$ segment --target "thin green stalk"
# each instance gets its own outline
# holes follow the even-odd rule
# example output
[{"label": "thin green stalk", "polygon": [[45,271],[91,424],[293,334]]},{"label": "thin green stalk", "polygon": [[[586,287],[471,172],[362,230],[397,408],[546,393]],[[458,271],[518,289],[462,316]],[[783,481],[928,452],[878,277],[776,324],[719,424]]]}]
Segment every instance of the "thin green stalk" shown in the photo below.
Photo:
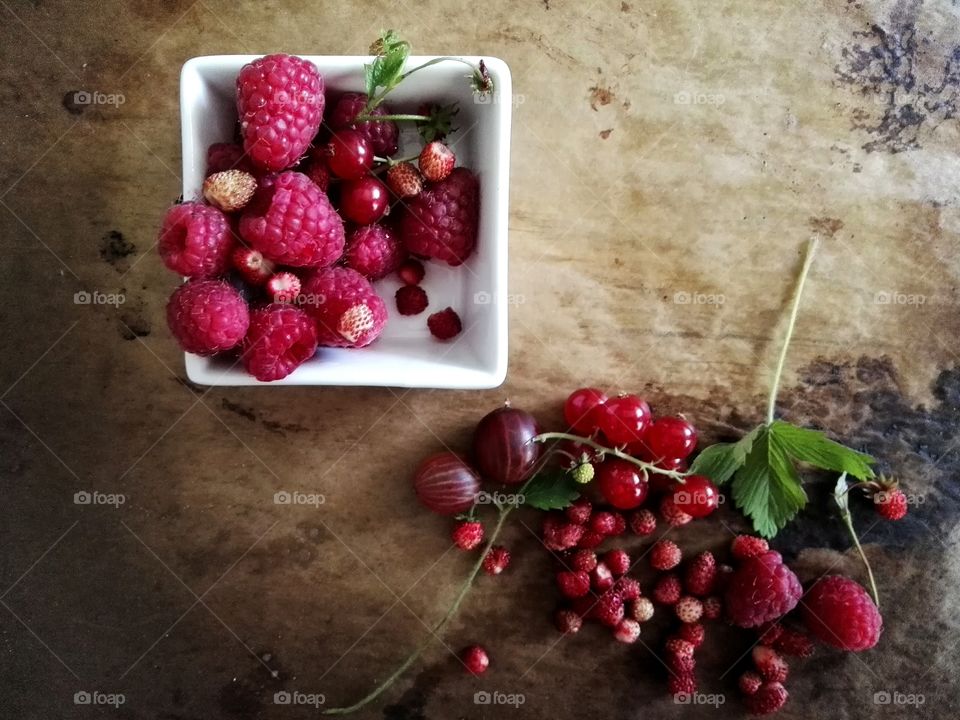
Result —
[{"label": "thin green stalk", "polygon": [[767,424],[774,422],[776,400],[789,346],[792,338],[805,283],[819,243],[819,238],[813,237],[808,244],[804,263],[794,293],[791,311],[788,322],[786,333],[777,364],[769,397],[767,411]]},{"label": "thin green stalk", "polygon": [[673,478],[682,483],[689,473],[667,470],[650,463],[638,459],[618,449],[605,446],[589,438],[561,432],[546,432],[534,437],[531,441],[541,443],[551,440],[567,440],[591,447],[605,454],[609,454],[633,464],[647,471]]},{"label": "thin green stalk", "polygon": [[355,118],[355,122],[365,122],[370,121],[374,122],[385,121],[415,121],[424,122],[430,120],[429,116],[417,114],[393,114],[375,115],[365,112],[360,114]]},{"label": "thin green stalk", "polygon": [[878,609],[880,606],[879,596],[877,587],[871,566],[861,545],[859,539],[852,522],[852,517],[849,508],[841,508],[840,514],[843,521],[866,568],[870,585],[872,597]]}]

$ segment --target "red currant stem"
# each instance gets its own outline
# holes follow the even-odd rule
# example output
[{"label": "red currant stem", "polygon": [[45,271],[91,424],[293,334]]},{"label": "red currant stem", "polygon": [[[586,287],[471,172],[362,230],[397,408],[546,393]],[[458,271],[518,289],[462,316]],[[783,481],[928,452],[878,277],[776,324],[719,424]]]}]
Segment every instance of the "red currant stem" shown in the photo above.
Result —
[{"label": "red currant stem", "polygon": [[412,156],[403,158],[396,159],[387,157],[374,156],[374,161],[380,163],[386,164],[387,167],[391,167],[398,164],[406,162],[411,162],[419,158],[419,154],[417,154]]},{"label": "red currant stem", "polygon": [[392,121],[427,121],[431,118],[427,116],[416,114],[395,114],[373,115],[364,112],[356,116],[354,122],[369,122]]},{"label": "red currant stem", "polygon": [[879,596],[873,572],[870,564],[862,547],[852,522],[852,517],[849,508],[841,508],[840,514],[843,521],[846,526],[856,548],[862,560],[867,572],[873,599],[878,609],[880,606]]},{"label": "red currant stem", "polygon": [[682,483],[689,473],[669,470],[661,468],[653,464],[638,459],[618,449],[605,446],[598,443],[589,438],[566,433],[554,432],[546,432],[534,437],[531,441],[541,443],[551,440],[566,440],[589,446],[605,454],[609,454],[638,466],[646,471],[670,477]]},{"label": "red currant stem", "polygon": [[400,78],[401,81],[417,71],[444,61],[459,62],[465,64],[474,72],[478,72],[478,68],[472,63],[462,58],[458,57],[445,56],[432,59],[405,72]]},{"label": "red currant stem", "polygon": [[788,320],[787,328],[774,375],[768,402],[767,413],[767,425],[771,424],[775,418],[775,408],[778,391],[784,367],[789,346],[792,338],[804,287],[810,269],[819,243],[819,237],[812,237],[808,244],[803,266],[794,291],[791,310]]}]

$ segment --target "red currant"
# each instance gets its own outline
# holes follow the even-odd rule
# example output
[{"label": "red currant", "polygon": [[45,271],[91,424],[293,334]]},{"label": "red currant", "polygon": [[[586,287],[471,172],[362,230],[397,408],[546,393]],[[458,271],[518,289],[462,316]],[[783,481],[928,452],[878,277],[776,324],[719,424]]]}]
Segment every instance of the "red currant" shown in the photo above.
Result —
[{"label": "red currant", "polygon": [[718,507],[720,500],[719,492],[715,484],[706,476],[696,475],[686,476],[684,483],[677,483],[671,488],[673,493],[672,497],[675,507],[695,518],[705,517],[713,512]]},{"label": "red currant", "polygon": [[366,176],[372,166],[374,158],[374,154],[366,137],[357,131],[347,129],[334,134],[325,148],[326,164],[330,171],[339,178],[351,180]]},{"label": "red currant", "polygon": [[570,394],[564,405],[564,418],[568,426],[581,435],[590,435],[598,428],[593,416],[597,408],[607,402],[607,396],[601,391],[595,388],[581,388]]},{"label": "red currant", "polygon": [[635,395],[622,395],[607,401],[600,409],[595,411],[596,418],[600,428],[606,438],[615,446],[620,446],[639,442],[652,421],[652,414],[647,403]]},{"label": "red currant", "polygon": [[652,461],[660,462],[664,459],[686,459],[695,449],[697,442],[697,432],[691,423],[681,417],[664,417],[658,419],[651,425],[643,436],[642,443],[648,458]]},{"label": "red currant", "polygon": [[388,189],[380,180],[371,176],[366,176],[358,179],[348,181],[343,184],[341,195],[341,211],[344,217],[349,220],[361,225],[369,225],[380,219],[387,210],[389,199]]},{"label": "red currant", "polygon": [[636,508],[642,504],[648,494],[648,482],[644,474],[633,464],[620,459],[608,459],[597,467],[595,480],[598,489],[608,503],[617,509],[626,510]]}]

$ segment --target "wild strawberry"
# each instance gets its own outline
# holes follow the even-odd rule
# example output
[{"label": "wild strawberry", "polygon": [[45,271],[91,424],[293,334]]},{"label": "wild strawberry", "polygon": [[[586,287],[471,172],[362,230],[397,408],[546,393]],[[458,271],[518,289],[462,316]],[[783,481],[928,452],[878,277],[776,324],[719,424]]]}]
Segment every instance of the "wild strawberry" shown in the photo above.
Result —
[{"label": "wild strawberry", "polygon": [[623,602],[618,594],[611,592],[606,592],[598,600],[591,614],[601,623],[610,627],[616,627],[624,617],[624,607]]},{"label": "wild strawberry", "polygon": [[387,184],[396,196],[400,198],[412,197],[420,193],[423,188],[423,177],[414,165],[409,162],[401,162],[390,167],[386,174]]},{"label": "wild strawberry", "polygon": [[633,533],[640,536],[647,536],[653,533],[656,528],[656,516],[649,509],[641,509],[631,514],[629,522],[630,527]]},{"label": "wild strawberry", "polygon": [[678,629],[676,635],[681,639],[688,641],[696,648],[700,647],[703,643],[705,638],[705,629],[703,625],[699,623],[688,623],[684,622]]},{"label": "wild strawberry", "polygon": [[629,571],[631,564],[629,555],[623,549],[613,549],[604,554],[603,561],[610,570],[613,575],[617,577],[624,575]]},{"label": "wild strawberry", "polygon": [[688,641],[675,636],[666,639],[665,648],[666,656],[686,657],[693,658],[696,647]]},{"label": "wild strawberry", "polygon": [[398,275],[404,284],[409,285],[417,285],[421,283],[425,275],[425,268],[421,262],[413,258],[409,258],[403,262],[397,272]]},{"label": "wild strawberry", "polygon": [[233,250],[231,257],[231,264],[240,274],[244,281],[255,286],[263,285],[274,273],[274,265],[272,261],[266,259],[259,251],[240,245]]},{"label": "wild strawberry", "polygon": [[482,523],[474,521],[464,521],[457,524],[452,533],[452,540],[457,547],[463,550],[473,550],[481,544],[484,538],[484,529]]},{"label": "wild strawberry", "polygon": [[735,558],[742,560],[760,555],[769,550],[769,545],[765,539],[757,537],[745,535],[739,535],[732,540],[731,548],[731,552]]},{"label": "wild strawberry", "polygon": [[696,659],[692,656],[667,655],[667,663],[669,670],[678,675],[688,675],[694,672],[696,665]]},{"label": "wild strawberry", "polygon": [[581,484],[585,484],[591,482],[595,475],[595,470],[593,465],[588,462],[580,463],[570,470],[571,475],[575,482]]},{"label": "wild strawberry", "polygon": [[594,589],[598,592],[604,592],[613,587],[615,581],[612,573],[608,567],[602,562],[598,562],[597,566],[593,570],[590,575],[591,582]]},{"label": "wild strawberry", "polygon": [[571,610],[576,613],[579,617],[584,618],[593,617],[594,611],[597,601],[597,599],[591,594],[589,595],[574,599],[571,604]]},{"label": "wild strawberry", "polygon": [[763,624],[758,630],[758,642],[765,645],[772,646],[780,637],[784,631],[783,626],[776,622],[771,622]]},{"label": "wild strawberry", "polygon": [[545,546],[550,550],[555,551],[560,551],[569,549],[577,545],[584,533],[584,527],[566,522],[553,522],[549,524],[545,521],[544,523],[543,538]]},{"label": "wild strawberry", "polygon": [[752,657],[754,665],[761,676],[767,681],[780,682],[785,681],[788,675],[788,665],[776,651],[769,647],[762,645],[756,645],[752,650]]},{"label": "wild strawberry", "polygon": [[581,538],[577,544],[577,547],[585,549],[591,549],[597,547],[604,542],[605,536],[591,530],[583,531]]},{"label": "wild strawberry", "polygon": [[462,321],[458,314],[450,306],[441,311],[431,314],[427,320],[428,329],[433,336],[442,341],[450,340],[462,331]]},{"label": "wild strawberry", "polygon": [[746,671],[738,678],[738,687],[743,694],[749,696],[755,694],[763,683],[762,679],[756,672],[750,671]]},{"label": "wild strawberry", "polygon": [[614,636],[617,641],[627,644],[632,644],[639,638],[641,631],[640,624],[634,620],[625,618],[620,621],[614,629]]},{"label": "wild strawberry", "polygon": [[703,611],[703,607],[701,601],[691,596],[683,596],[678,601],[674,609],[677,616],[683,623],[695,623],[701,618]]},{"label": "wild strawberry", "polygon": [[639,582],[636,579],[627,577],[621,577],[616,582],[614,586],[615,590],[625,602],[635,600],[641,596],[641,590]]},{"label": "wild strawberry", "polygon": [[900,490],[895,488],[891,490],[885,490],[878,492],[873,496],[874,506],[878,514],[887,520],[894,521],[901,519],[907,514],[908,508],[908,501],[906,495]]},{"label": "wild strawberry", "polygon": [[783,707],[788,698],[788,693],[782,684],[778,682],[764,682],[755,693],[746,698],[746,705],[748,709],[752,714],[759,715],[769,714],[777,711]]},{"label": "wild strawberry", "polygon": [[438,140],[425,145],[420,154],[418,161],[420,171],[427,180],[433,182],[439,182],[447,178],[453,170],[456,158],[453,152],[445,145]]},{"label": "wild strawberry", "polygon": [[703,600],[703,618],[706,620],[716,620],[720,618],[722,614],[722,602],[720,598],[716,596],[710,596]]},{"label": "wild strawberry", "polygon": [[402,315],[407,316],[416,315],[425,310],[429,303],[429,299],[422,287],[415,285],[401,285],[395,293],[395,299],[398,312]]},{"label": "wild strawberry", "polygon": [[578,525],[584,525],[589,521],[592,511],[592,504],[586,499],[580,498],[572,503],[565,511],[566,516],[569,521]]},{"label": "wild strawberry", "polygon": [[608,533],[612,536],[617,536],[622,534],[626,531],[627,525],[625,517],[620,513],[615,512],[613,515],[613,527],[612,532]]},{"label": "wild strawberry", "polygon": [[652,592],[652,599],[659,604],[670,605],[674,605],[679,601],[682,592],[681,583],[675,574],[668,574],[660,577],[657,581]]},{"label": "wild strawberry", "polygon": [[556,580],[558,588],[563,596],[571,599],[584,596],[590,592],[591,582],[590,576],[587,572],[581,571],[562,571],[556,574]]},{"label": "wild strawberry", "polygon": [[480,675],[484,673],[489,666],[489,657],[485,649],[477,644],[466,648],[461,652],[460,657],[461,661],[468,672],[474,675]]},{"label": "wild strawberry", "polygon": [[589,572],[596,568],[598,562],[596,553],[588,549],[583,549],[575,551],[570,560],[570,567],[576,570]]},{"label": "wild strawberry", "polygon": [[283,303],[291,303],[299,296],[301,289],[300,279],[294,274],[288,271],[273,274],[266,282],[266,290],[274,302]]},{"label": "wild strawberry", "polygon": [[203,182],[202,190],[204,198],[211,204],[226,212],[233,212],[241,209],[246,206],[256,192],[257,182],[252,174],[238,169],[231,169],[209,175]]},{"label": "wild strawberry", "polygon": [[840,576],[827,576],[816,581],[803,598],[802,607],[804,621],[812,634],[828,645],[850,651],[862,651],[875,646],[882,630],[882,618],[875,604],[865,589],[853,580]]},{"label": "wild strawberry", "polygon": [[510,554],[508,550],[501,546],[493,546],[488,552],[483,561],[483,568],[486,573],[490,575],[497,575],[501,573],[508,567],[510,560]]},{"label": "wild strawberry", "polygon": [[653,617],[655,610],[653,603],[649,598],[643,597],[639,597],[630,604],[629,611],[630,617],[641,623],[649,621]]},{"label": "wild strawberry", "polygon": [[571,634],[576,633],[582,628],[582,618],[578,613],[573,610],[563,609],[559,609],[555,614],[554,618],[557,629],[564,634]]},{"label": "wild strawberry", "polygon": [[668,680],[668,691],[671,695],[675,696],[682,695],[680,696],[690,695],[696,692],[697,688],[696,679],[692,673],[685,673],[683,674],[671,674]]},{"label": "wild strawberry", "polygon": [[616,531],[619,526],[616,514],[608,511],[595,512],[590,519],[589,524],[590,530],[604,536],[609,536],[617,534]]},{"label": "wild strawberry", "polygon": [[792,630],[784,628],[781,634],[772,644],[775,649],[786,655],[803,658],[811,656],[814,651],[814,646],[812,641],[806,634]]},{"label": "wild strawberry", "polygon": [[699,597],[703,597],[709,594],[713,589],[716,577],[716,564],[713,554],[708,551],[699,554],[686,566],[684,576],[684,583],[686,591],[692,595]]},{"label": "wild strawberry", "polygon": [[659,510],[661,519],[672,527],[679,527],[687,524],[692,521],[693,517],[680,509],[676,506],[671,496],[668,495],[663,498],[659,506]]},{"label": "wild strawberry", "polygon": [[653,545],[650,551],[650,566],[657,570],[666,571],[675,568],[681,563],[682,555],[680,548],[673,542],[669,540],[660,540]]}]

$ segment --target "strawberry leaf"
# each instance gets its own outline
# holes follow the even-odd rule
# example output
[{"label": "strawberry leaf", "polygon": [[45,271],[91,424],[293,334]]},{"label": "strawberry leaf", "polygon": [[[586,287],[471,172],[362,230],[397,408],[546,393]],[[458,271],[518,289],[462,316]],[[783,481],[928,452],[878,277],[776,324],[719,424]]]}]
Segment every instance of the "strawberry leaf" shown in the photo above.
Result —
[{"label": "strawberry leaf", "polygon": [[708,476],[716,484],[721,485],[727,482],[744,463],[760,428],[756,428],[735,443],[719,443],[708,447],[701,452],[694,461],[690,469],[690,473]]},{"label": "strawberry leaf", "polygon": [[578,485],[570,474],[562,471],[549,471],[538,474],[527,486],[524,491],[523,504],[541,510],[553,510],[562,509],[570,505],[580,494]]},{"label": "strawberry leaf", "polygon": [[757,432],[742,468],[737,472],[732,485],[733,498],[737,506],[752,520],[754,528],[761,536],[771,538],[805,506],[807,499],[795,467],[785,449],[774,434],[766,427],[761,427]]},{"label": "strawberry leaf", "polygon": [[860,480],[874,478],[874,473],[870,466],[874,461],[872,457],[849,448],[831,440],[821,431],[799,427],[783,421],[777,420],[770,425],[770,432],[791,457],[819,468],[848,474]]}]

